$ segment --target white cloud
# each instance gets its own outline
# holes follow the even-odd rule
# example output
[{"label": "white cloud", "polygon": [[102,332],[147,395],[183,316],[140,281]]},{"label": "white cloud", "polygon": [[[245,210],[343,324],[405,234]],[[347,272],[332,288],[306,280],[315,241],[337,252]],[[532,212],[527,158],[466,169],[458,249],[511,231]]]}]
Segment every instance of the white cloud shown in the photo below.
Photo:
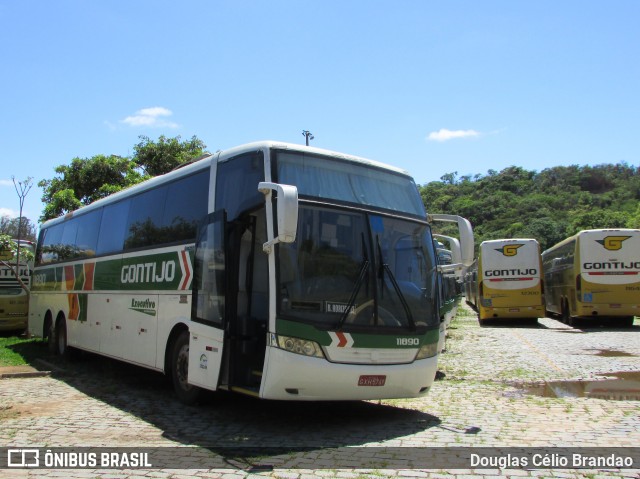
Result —
[{"label": "white cloud", "polygon": [[455,130],[441,129],[431,133],[427,136],[427,140],[432,141],[442,142],[460,138],[467,138],[476,137],[480,136],[480,132],[473,130]]},{"label": "white cloud", "polygon": [[0,217],[8,216],[9,217],[13,218],[18,216],[18,212],[8,208],[0,207]]},{"label": "white cloud", "polygon": [[149,108],[146,108],[139,110],[132,116],[128,116],[120,122],[130,126],[135,127],[141,126],[152,127],[179,128],[178,124],[167,119],[169,117],[173,115],[172,111],[163,107],[153,107]]},{"label": "white cloud", "polygon": [[5,186],[9,186],[13,187],[14,185],[12,180],[10,180],[0,179],[0,186],[4,187]]}]

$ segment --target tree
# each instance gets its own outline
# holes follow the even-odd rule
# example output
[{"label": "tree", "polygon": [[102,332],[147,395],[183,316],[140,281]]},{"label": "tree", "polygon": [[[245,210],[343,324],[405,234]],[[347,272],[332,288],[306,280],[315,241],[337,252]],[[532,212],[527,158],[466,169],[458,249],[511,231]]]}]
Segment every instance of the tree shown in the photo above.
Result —
[{"label": "tree", "polygon": [[625,228],[630,220],[630,216],[623,212],[607,210],[597,210],[576,214],[573,218],[568,229],[568,234],[571,235],[575,234],[582,230],[590,229],[611,228]]},{"label": "tree", "polygon": [[0,217],[0,235],[6,235],[14,239],[20,238],[31,241],[36,241],[36,227],[27,217],[17,218],[11,218],[8,216]]},{"label": "tree", "polygon": [[145,136],[140,136],[140,141],[134,148],[134,156],[131,158],[114,155],[96,155],[90,158],[74,158],[69,165],[60,165],[55,168],[57,176],[51,179],[39,181],[38,185],[44,189],[42,200],[46,206],[40,219],[42,221],[60,216],[154,176],[169,172],[176,167],[202,155],[205,147],[204,143],[194,135],[190,140],[181,142],[180,137],[168,138],[161,136],[156,143]]},{"label": "tree", "polygon": [[621,163],[581,167],[576,165],[549,168],[538,173],[515,166],[508,167],[499,172],[490,169],[486,175],[465,175],[458,178],[457,172],[444,175],[440,179],[420,187],[420,193],[429,213],[459,214],[469,219],[473,226],[476,241],[518,237],[536,238],[544,249],[581,230],[603,228],[640,227],[640,168]]},{"label": "tree", "polygon": [[46,206],[40,221],[53,218],[74,210],[143,180],[144,176],[135,170],[135,164],[129,159],[114,155],[109,156],[99,155],[89,158],[74,158],[70,165],[61,165],[55,168],[55,172],[60,175],[52,179],[39,181],[38,185],[44,189],[42,200]]},{"label": "tree", "polygon": [[156,142],[151,141],[147,136],[139,136],[140,141],[134,148],[134,155],[132,159],[136,166],[151,176],[156,176],[171,171],[180,165],[190,161],[205,154],[206,145],[194,135],[190,140],[180,141],[180,136],[173,138],[167,138],[162,134]]}]

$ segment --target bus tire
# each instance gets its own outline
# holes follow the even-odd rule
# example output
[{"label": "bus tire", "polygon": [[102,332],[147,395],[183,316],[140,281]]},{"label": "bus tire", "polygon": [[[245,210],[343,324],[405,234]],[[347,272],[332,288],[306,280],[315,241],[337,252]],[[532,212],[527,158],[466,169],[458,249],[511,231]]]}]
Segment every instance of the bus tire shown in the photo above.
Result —
[{"label": "bus tire", "polygon": [[174,390],[179,400],[185,404],[190,405],[196,404],[199,400],[202,392],[201,388],[192,385],[188,383],[189,349],[189,332],[185,330],[180,333],[176,338],[171,349],[171,377]]},{"label": "bus tire", "polygon": [[630,316],[628,317],[622,317],[616,318],[616,320],[614,324],[615,327],[622,328],[632,328],[634,324],[635,317],[634,316]]},{"label": "bus tire", "polygon": [[52,327],[49,339],[49,345],[50,351],[52,351],[54,355],[62,356],[66,356],[68,352],[67,335],[66,321],[64,316],[60,316]]},{"label": "bus tire", "polygon": [[51,355],[54,355],[56,350],[55,345],[55,325],[49,313],[48,312],[45,319],[45,323],[43,329],[43,336],[46,342],[47,349]]},{"label": "bus tire", "polygon": [[574,322],[572,317],[571,316],[568,302],[565,298],[562,302],[561,311],[562,309],[561,317],[561,321],[569,326],[574,326]]}]

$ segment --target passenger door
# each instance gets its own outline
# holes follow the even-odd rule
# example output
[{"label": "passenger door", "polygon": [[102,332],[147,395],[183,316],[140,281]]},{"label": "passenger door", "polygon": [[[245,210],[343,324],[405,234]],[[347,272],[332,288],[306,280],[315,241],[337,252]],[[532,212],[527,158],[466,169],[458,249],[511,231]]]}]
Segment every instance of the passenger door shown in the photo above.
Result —
[{"label": "passenger door", "polygon": [[225,212],[221,210],[209,215],[205,224],[200,229],[196,246],[192,310],[192,322],[190,328],[189,361],[188,379],[191,384],[214,391],[218,385],[223,353],[225,317],[226,273],[225,228]]}]

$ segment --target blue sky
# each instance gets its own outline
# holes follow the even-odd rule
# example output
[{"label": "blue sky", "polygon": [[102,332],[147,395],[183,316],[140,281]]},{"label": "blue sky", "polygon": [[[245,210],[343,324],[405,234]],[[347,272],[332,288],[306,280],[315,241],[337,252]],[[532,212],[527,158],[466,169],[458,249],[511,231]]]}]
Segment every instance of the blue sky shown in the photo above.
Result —
[{"label": "blue sky", "polygon": [[[383,161],[409,170],[419,185],[437,180],[446,173],[480,174],[514,165],[537,171],[556,165],[618,163],[640,164],[640,93],[640,2],[635,0],[593,1],[443,1],[275,0],[265,1],[61,0],[0,0],[0,163],[0,214],[18,215],[18,199],[10,178],[52,179],[56,165],[67,164],[74,158],[106,154],[129,155],[141,134],[156,140],[160,135],[202,138],[211,152],[264,138],[303,143],[302,129],[314,133],[312,145]],[[24,214],[34,222],[42,214],[41,191],[35,184],[27,198]]]}]

